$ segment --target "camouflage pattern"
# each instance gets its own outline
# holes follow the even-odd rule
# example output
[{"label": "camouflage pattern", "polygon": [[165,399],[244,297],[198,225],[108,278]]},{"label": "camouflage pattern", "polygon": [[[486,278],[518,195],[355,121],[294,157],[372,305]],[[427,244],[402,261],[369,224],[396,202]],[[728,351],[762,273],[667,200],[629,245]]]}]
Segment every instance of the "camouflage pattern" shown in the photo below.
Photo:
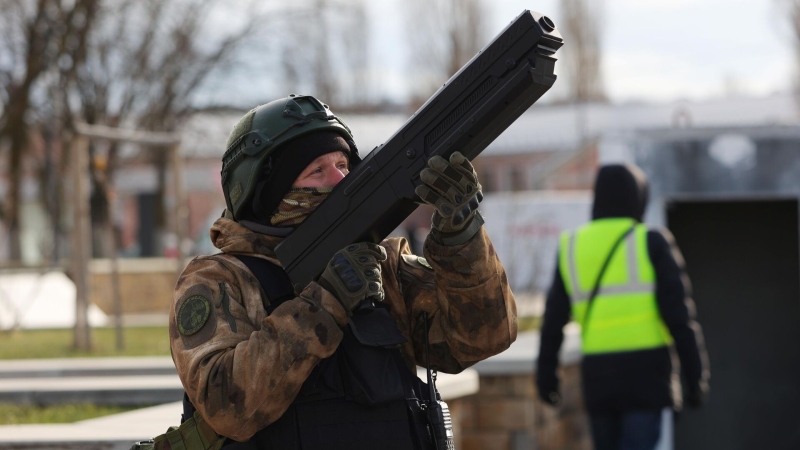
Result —
[{"label": "camouflage pattern", "polygon": [[415,193],[425,202],[435,207],[435,211],[432,220],[432,227],[444,233],[454,233],[463,230],[477,213],[479,204],[483,197],[474,167],[460,152],[455,152],[450,156],[449,161],[439,156],[434,156],[428,160],[428,168],[423,169],[420,174],[420,179],[425,183],[415,187]]},{"label": "camouflage pattern", "polygon": [[270,223],[274,226],[292,227],[301,223],[325,200],[332,191],[334,187],[292,187],[280,202],[277,212],[270,217]]},{"label": "camouflage pattern", "polygon": [[[170,314],[170,337],[173,360],[190,399],[210,425],[219,433],[242,442],[280,417],[290,405],[310,372],[320,360],[333,354],[341,340],[348,317],[340,302],[314,281],[295,298],[285,302],[268,316],[265,307],[266,299],[257,280],[233,254],[257,256],[278,264],[273,249],[282,239],[254,232],[223,216],[211,228],[212,243],[224,253],[194,258],[177,282]],[[410,340],[400,347],[410,370],[425,365],[423,311],[429,314],[432,369],[450,373],[457,373],[481,360],[505,350],[517,337],[516,305],[503,268],[485,231],[481,229],[471,240],[459,246],[445,247],[427,239],[424,246],[425,259],[412,254],[405,238],[391,238],[381,242],[389,258],[381,263],[386,301],[403,335]],[[182,335],[177,322],[177,313],[185,301],[197,296],[207,299],[213,307],[206,322],[194,334]]]}]

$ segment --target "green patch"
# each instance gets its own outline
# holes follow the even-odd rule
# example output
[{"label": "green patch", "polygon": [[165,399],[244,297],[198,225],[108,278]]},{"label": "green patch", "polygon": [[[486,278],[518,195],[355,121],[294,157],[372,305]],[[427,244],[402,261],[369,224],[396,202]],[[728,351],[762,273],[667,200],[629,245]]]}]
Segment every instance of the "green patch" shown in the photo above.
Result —
[{"label": "green patch", "polygon": [[32,424],[47,423],[70,423],[138,409],[138,407],[104,406],[89,404],[69,404],[48,406],[22,405],[0,403],[0,425]]},{"label": "green patch", "polygon": [[419,257],[418,260],[420,264],[429,269],[433,269],[429,262],[423,257]]},{"label": "green patch", "polygon": [[78,357],[143,356],[170,356],[169,332],[167,326],[154,326],[150,327],[124,327],[124,350],[116,350],[116,336],[114,327],[91,328],[92,350],[88,352],[76,350],[73,345],[74,339],[74,329],[66,329],[16,330],[0,332],[0,360],[8,359],[55,358]]},{"label": "green patch", "polygon": [[209,318],[211,307],[209,300],[201,295],[195,295],[188,298],[181,306],[177,318],[179,331],[182,335],[187,336],[191,335],[199,331]]}]

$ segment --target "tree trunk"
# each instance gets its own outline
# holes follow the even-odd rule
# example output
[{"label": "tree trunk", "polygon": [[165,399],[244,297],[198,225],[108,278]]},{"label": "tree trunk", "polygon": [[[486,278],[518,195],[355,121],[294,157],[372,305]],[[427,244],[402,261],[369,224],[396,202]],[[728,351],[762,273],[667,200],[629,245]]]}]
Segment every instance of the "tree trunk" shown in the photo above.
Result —
[{"label": "tree trunk", "polygon": [[82,136],[74,137],[71,147],[73,195],[73,243],[71,263],[72,278],[76,286],[76,310],[74,334],[74,345],[76,349],[87,351],[91,350],[91,333],[88,321],[89,293],[89,280],[88,267],[91,256],[91,251],[88,173],[88,139]]},{"label": "tree trunk", "polygon": [[20,261],[22,256],[21,250],[20,225],[21,187],[24,177],[22,170],[22,155],[26,140],[27,128],[23,120],[24,112],[27,108],[27,95],[22,94],[25,98],[19,100],[10,106],[8,118],[4,132],[0,134],[10,137],[9,172],[9,187],[7,201],[5,209],[6,217],[6,225],[9,236],[9,258],[13,261]]},{"label": "tree trunk", "polygon": [[12,84],[9,90],[8,104],[4,113],[5,122],[0,132],[0,140],[6,139],[10,140],[9,169],[9,189],[5,212],[6,224],[9,234],[9,258],[14,261],[21,261],[20,224],[21,184],[24,179],[22,168],[22,156],[27,140],[28,129],[25,120],[25,116],[30,106],[30,94],[34,82],[45,69],[47,61],[46,48],[53,34],[53,28],[48,17],[49,2],[45,0],[38,0],[36,14],[32,21],[28,24],[26,31],[27,44],[24,76],[19,84]]}]

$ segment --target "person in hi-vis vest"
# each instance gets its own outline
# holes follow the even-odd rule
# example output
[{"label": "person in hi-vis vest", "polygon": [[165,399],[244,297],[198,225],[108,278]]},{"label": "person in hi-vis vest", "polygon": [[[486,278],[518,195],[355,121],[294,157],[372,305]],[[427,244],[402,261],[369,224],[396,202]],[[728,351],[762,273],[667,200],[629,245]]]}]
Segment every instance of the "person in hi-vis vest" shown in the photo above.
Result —
[{"label": "person in hi-vis vest", "polygon": [[[591,222],[561,235],[554,279],[547,296],[536,373],[536,382],[541,399],[552,405],[559,404],[558,353],[563,340],[563,327],[571,318],[581,326],[583,360],[581,368],[584,402],[589,414],[595,449],[653,449],[660,438],[662,411],[666,408],[699,407],[708,394],[709,367],[700,326],[694,319],[695,309],[681,255],[669,231],[649,229],[641,222],[647,202],[647,181],[641,170],[633,165],[607,165],[600,168],[596,181]],[[683,390],[677,388],[671,358],[673,349],[678,353]]]}]

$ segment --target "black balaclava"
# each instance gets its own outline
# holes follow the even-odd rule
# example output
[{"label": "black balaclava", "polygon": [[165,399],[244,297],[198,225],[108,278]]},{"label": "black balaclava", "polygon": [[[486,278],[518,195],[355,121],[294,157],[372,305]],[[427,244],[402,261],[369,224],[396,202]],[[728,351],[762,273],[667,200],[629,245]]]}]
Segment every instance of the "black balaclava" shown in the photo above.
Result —
[{"label": "black balaclava", "polygon": [[646,176],[637,166],[630,164],[603,165],[599,170],[595,183],[594,194],[594,201],[592,211],[592,220],[605,218],[628,217],[641,222],[648,202],[648,184]]},{"label": "black balaclava", "polygon": [[346,140],[339,134],[333,131],[316,131],[296,138],[282,145],[263,167],[249,210],[243,219],[263,223],[269,223],[269,218],[277,208],[280,202],[291,188],[293,183],[306,167],[318,157],[328,153],[339,151],[344,153],[352,163],[351,149]]}]

